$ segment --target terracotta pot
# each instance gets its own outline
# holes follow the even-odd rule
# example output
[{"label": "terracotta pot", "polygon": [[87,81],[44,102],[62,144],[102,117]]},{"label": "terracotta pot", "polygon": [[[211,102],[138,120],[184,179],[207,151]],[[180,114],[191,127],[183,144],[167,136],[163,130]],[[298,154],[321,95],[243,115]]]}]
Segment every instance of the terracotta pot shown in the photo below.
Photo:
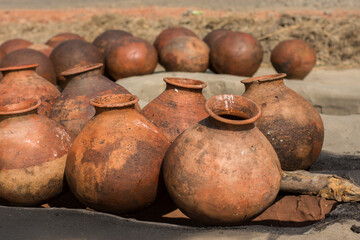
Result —
[{"label": "terracotta pot", "polygon": [[148,42],[140,38],[134,37],[125,37],[120,40],[118,44],[114,45],[106,54],[106,70],[108,74],[115,80],[122,78],[133,76],[142,75],[153,73],[157,64],[158,57],[155,48]]},{"label": "terracotta pot", "polygon": [[6,54],[3,50],[2,51],[0,47],[0,64],[2,60],[6,55]]},{"label": "terracotta pot", "polygon": [[76,197],[87,206],[97,210],[119,214],[133,212],[149,206],[156,199],[161,163],[169,143],[164,135],[150,122],[133,107],[138,101],[137,96],[126,94],[111,94],[91,99],[91,104],[96,107],[96,115],[84,128],[75,140],[69,152],[65,171],[67,180],[70,188]]},{"label": "terracotta pot", "polygon": [[182,36],[186,36],[197,37],[197,35],[192,31],[184,27],[177,26],[175,27],[168,28],[162,31],[156,38],[154,42],[154,46],[159,54],[159,56],[163,48],[168,42],[177,37]]},{"label": "terracotta pot", "polygon": [[76,136],[77,136],[90,119],[95,115],[95,108],[90,103],[90,99],[98,96],[112,93],[123,94],[129,94],[129,91],[108,79],[101,74],[101,67],[104,65],[100,63],[98,64],[92,64],[70,69],[62,73],[69,83],[66,86],[61,95],[54,104],[51,109],[50,118],[63,125]]},{"label": "terracotta pot", "polygon": [[97,36],[93,42],[94,45],[99,48],[102,53],[106,53],[110,48],[111,50],[112,45],[114,45],[120,42],[121,38],[126,37],[132,36],[132,34],[128,32],[121,30],[108,30]]},{"label": "terracotta pot", "polygon": [[26,48],[31,45],[33,44],[33,43],[27,40],[18,38],[14,38],[16,39],[11,39],[7,41],[6,41],[0,45],[0,49],[4,51],[7,54],[13,51],[20,49]]},{"label": "terracotta pot", "polygon": [[279,43],[273,50],[271,54],[271,62],[276,71],[280,73],[286,73],[288,79],[304,79],[310,72],[315,65],[316,61],[316,53],[314,49],[308,45],[305,41],[298,39],[293,39],[291,40],[286,40]]},{"label": "terracotta pot", "polygon": [[283,79],[287,74],[275,74],[247,79],[242,81],[245,85],[246,90],[243,96],[248,98],[260,105],[263,113],[261,118],[256,122],[256,126],[260,129],[272,144],[278,155],[283,170],[293,170],[308,169],[317,158],[321,151],[324,138],[324,128],[322,120],[319,113],[315,110],[313,106],[295,92],[284,85]]},{"label": "terracotta pot", "polygon": [[71,146],[72,138],[63,127],[46,117],[36,114],[36,110],[40,105],[40,100],[36,99],[27,99],[13,105],[0,105],[0,197],[15,205],[28,206],[37,205],[61,193],[63,188],[64,172],[67,153]]},{"label": "terracotta pot", "polygon": [[0,101],[3,104],[9,104],[15,102],[20,101],[20,99],[34,98],[40,98],[41,104],[38,110],[39,114],[48,116],[50,112],[50,108],[60,94],[59,90],[52,84],[45,79],[38,75],[35,70],[38,64],[33,64],[31,65],[16,66],[14,67],[0,68],[0,70],[4,75],[4,76],[0,83],[0,94],[1,98]]},{"label": "terracotta pot", "polygon": [[209,61],[209,54],[210,50],[206,43],[196,37],[180,36],[169,41],[163,48],[160,54],[160,62],[164,67],[167,71],[173,71],[196,72],[203,72],[207,69]]},{"label": "terracotta pot", "polygon": [[33,44],[26,48],[32,49],[38,51],[42,53],[49,58],[51,53],[54,48],[48,45],[44,44]]},{"label": "terracotta pot", "polygon": [[61,76],[61,73],[71,68],[85,65],[95,63],[104,63],[104,57],[100,50],[92,44],[84,41],[75,39],[76,40],[70,40],[66,41],[55,47],[50,56],[50,58],[55,68],[55,71],[57,75],[58,85],[62,88],[66,87],[66,82],[65,78]]},{"label": "terracotta pot", "polygon": [[261,45],[259,41],[255,39],[252,35],[246,33],[238,32],[230,32],[220,37],[215,41],[211,50],[210,56],[211,62],[215,72],[219,73],[236,75],[243,76],[252,76],[258,69],[262,61],[263,55],[263,50]]},{"label": "terracotta pot", "polygon": [[50,59],[40,52],[32,49],[24,48],[25,49],[20,49],[12,52],[6,55],[6,56],[0,64],[0,67],[3,68],[15,66],[19,66],[31,64],[38,64],[38,67],[36,69],[37,74],[44,78],[56,86],[56,76],[54,68]]},{"label": "terracotta pot", "polygon": [[206,100],[202,93],[202,89],[206,87],[206,83],[202,81],[198,80],[183,78],[164,78],[166,85],[165,91],[145,106],[141,112],[148,119],[152,122],[163,132],[170,142],[174,141],[176,137],[189,127],[208,116],[208,115],[205,109],[205,104]]},{"label": "terracotta pot", "polygon": [[86,41],[82,36],[80,36],[77,34],[67,32],[65,33],[61,33],[54,36],[49,39],[45,44],[50,46],[54,48],[58,46],[60,44],[66,41],[71,40],[76,40],[74,39]]},{"label": "terracotta pot", "polygon": [[254,124],[261,114],[260,108],[250,100],[237,95],[218,95],[207,101],[205,107],[210,116],[184,131],[171,145],[166,154],[163,165],[163,175],[168,192],[176,204],[186,215],[195,220],[210,225],[236,225],[251,220],[272,204],[280,188],[281,171],[280,164],[274,149],[264,135],[258,130]]}]

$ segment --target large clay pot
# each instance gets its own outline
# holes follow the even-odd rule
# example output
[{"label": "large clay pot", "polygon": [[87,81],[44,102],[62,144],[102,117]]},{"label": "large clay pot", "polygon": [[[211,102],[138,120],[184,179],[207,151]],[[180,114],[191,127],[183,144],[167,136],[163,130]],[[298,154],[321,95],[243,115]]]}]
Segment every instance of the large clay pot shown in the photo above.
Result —
[{"label": "large clay pot", "polygon": [[96,107],[96,115],[84,128],[75,140],[69,152],[65,172],[71,190],[78,199],[87,206],[97,210],[119,214],[134,212],[150,205],[155,199],[157,194],[159,177],[162,160],[169,145],[168,141],[161,131],[136,110],[133,108],[139,99],[135,95],[123,94],[111,94],[92,99],[91,104]]},{"label": "large clay pot", "polygon": [[209,58],[209,54],[210,50],[206,43],[196,37],[180,36],[173,39],[166,44],[162,49],[160,56],[160,64],[163,65],[166,71],[173,71],[196,72],[204,72],[208,68]]},{"label": "large clay pot", "polygon": [[263,56],[263,50],[260,42],[251,35],[246,33],[238,32],[230,32],[222,36],[215,40],[213,44],[213,48],[211,50],[210,57],[213,69],[217,73],[229,74],[243,76],[252,76],[257,70],[260,66]]},{"label": "large clay pot", "polygon": [[166,83],[166,90],[144,107],[141,113],[157,126],[163,132],[170,142],[174,141],[176,137],[189,127],[208,116],[208,115],[205,109],[205,104],[206,100],[202,93],[202,89],[206,87],[206,83],[202,81],[198,80],[183,78],[170,78],[163,78]]},{"label": "large clay pot", "polygon": [[128,32],[121,30],[108,30],[97,36],[93,42],[94,45],[99,48],[102,53],[106,53],[112,46],[120,42],[121,38],[126,37],[132,36],[132,34]]},{"label": "large clay pot", "polygon": [[128,90],[108,79],[101,74],[101,67],[104,65],[100,63],[98,64],[92,64],[70,69],[62,73],[69,83],[66,86],[61,95],[54,104],[51,109],[50,118],[63,125],[76,136],[77,136],[90,119],[95,115],[95,108],[90,103],[90,99],[91,99],[97,96],[113,93],[124,94],[129,94]]},{"label": "large clay pot", "polygon": [[85,39],[81,36],[80,35],[68,32],[64,32],[66,33],[61,33],[54,36],[49,39],[45,44],[50,46],[54,48],[58,46],[60,44],[64,42],[69,40],[73,40],[78,39],[76,40],[81,40],[85,41]]},{"label": "large clay pot", "polygon": [[49,58],[51,53],[54,48],[48,45],[44,44],[33,44],[26,48],[32,49],[38,51],[42,53]]},{"label": "large clay pot", "polygon": [[237,95],[220,95],[212,98],[206,102],[206,109],[210,116],[184,131],[171,145],[166,154],[163,165],[163,175],[168,192],[178,207],[188,216],[193,219],[208,225],[236,225],[252,219],[272,204],[280,188],[281,171],[280,164],[274,149],[266,138],[254,124],[261,114],[260,108],[250,100]]},{"label": "large clay pot", "polygon": [[245,86],[246,90],[243,96],[252,100],[260,106],[262,110],[262,117],[256,122],[256,126],[261,130],[271,143],[278,155],[283,170],[297,170],[309,168],[319,155],[323,144],[324,136],[324,127],[320,114],[316,111],[312,105],[294,91],[285,86],[283,80],[287,74],[275,74],[247,79],[242,81]]},{"label": "large clay pot", "polygon": [[276,71],[280,73],[286,73],[288,79],[304,79],[310,72],[315,65],[316,61],[316,53],[314,49],[308,45],[305,41],[298,39],[293,39],[291,40],[286,40],[279,43],[273,50],[271,54],[271,62]]},{"label": "large clay pot", "polygon": [[36,73],[50,82],[56,85],[56,76],[54,68],[50,59],[40,52],[32,49],[24,48],[25,49],[20,49],[12,52],[6,55],[2,62],[0,63],[0,67],[2,68],[32,64],[36,64],[40,65],[36,68]]},{"label": "large clay pot", "polygon": [[31,45],[33,44],[33,43],[27,40],[18,38],[14,38],[16,39],[11,39],[7,41],[6,41],[0,45],[0,49],[4,51],[7,54],[13,51],[20,49],[26,48]]},{"label": "large clay pot", "polygon": [[11,204],[25,206],[37,205],[61,193],[63,189],[64,171],[67,154],[72,142],[72,137],[68,133],[63,126],[44,116],[36,114],[36,110],[40,105],[40,100],[36,99],[28,99],[15,104],[5,105],[0,105],[0,197],[6,200]]},{"label": "large clay pot", "polygon": [[52,84],[48,81],[37,74],[35,70],[38,64],[34,64],[30,65],[16,66],[14,67],[0,68],[0,70],[4,75],[4,76],[0,83],[0,102],[3,104],[7,104],[15,102],[20,101],[20,99],[33,98],[33,97],[40,98],[41,104],[38,110],[39,114],[48,116],[50,112],[50,108],[60,94],[59,90]]}]

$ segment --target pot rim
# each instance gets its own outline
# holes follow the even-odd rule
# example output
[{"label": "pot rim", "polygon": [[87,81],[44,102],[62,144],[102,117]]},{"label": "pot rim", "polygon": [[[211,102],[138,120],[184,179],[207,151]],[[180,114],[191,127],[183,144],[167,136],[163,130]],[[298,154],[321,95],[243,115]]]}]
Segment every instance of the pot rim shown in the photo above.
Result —
[{"label": "pot rim", "polygon": [[279,74],[274,74],[261,76],[257,77],[249,78],[242,80],[241,79],[241,83],[246,84],[256,82],[265,82],[279,80],[283,79],[288,75],[285,73],[277,73]]},{"label": "pot rim", "polygon": [[0,68],[0,72],[13,71],[22,70],[31,69],[35,68],[39,66],[39,64],[26,64],[24,65],[12,66]]},{"label": "pot rim", "polygon": [[90,104],[95,107],[104,108],[109,108],[124,107],[134,105],[139,101],[139,99],[136,95],[130,94],[108,94],[104,95],[98,96],[90,100]]},{"label": "pot rim", "polygon": [[[203,81],[189,78],[177,77],[166,77],[162,79],[168,84],[169,84],[180,87],[190,89],[202,89],[206,87],[208,85]],[[187,82],[189,83],[186,83]]]},{"label": "pot rim", "polygon": [[60,75],[65,77],[89,71],[103,67],[103,63],[90,63],[92,64],[88,64],[76,67],[71,68],[64,71],[60,73]]},{"label": "pot rim", "polygon": [[[205,108],[208,114],[213,118],[221,122],[234,125],[243,125],[252,124],[260,118],[261,114],[261,109],[256,103],[249,99],[238,95],[226,94],[214,96],[208,100],[207,100],[205,104]],[[244,117],[242,115],[247,115],[243,111],[239,110],[241,108],[235,109],[230,105],[236,105],[236,104],[240,107],[247,107],[248,110],[251,106],[250,113],[256,113],[248,118],[243,120],[237,120],[229,119],[222,117],[215,113],[213,109],[215,101],[225,101],[225,109],[218,109],[221,111],[223,110],[225,114],[237,117]],[[229,107],[233,112],[229,111]]]},{"label": "pot rim", "polygon": [[[41,104],[41,100],[38,98],[28,98],[15,103],[0,105],[0,115],[4,115],[17,114],[29,112],[33,110],[38,108]],[[6,111],[6,107],[8,106],[8,108]]]}]

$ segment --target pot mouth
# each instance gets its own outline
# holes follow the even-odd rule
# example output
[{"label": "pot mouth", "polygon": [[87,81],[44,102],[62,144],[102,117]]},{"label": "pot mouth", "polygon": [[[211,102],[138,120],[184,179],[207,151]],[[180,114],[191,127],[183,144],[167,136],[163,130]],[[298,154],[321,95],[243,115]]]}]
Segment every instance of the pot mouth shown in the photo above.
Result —
[{"label": "pot mouth", "polygon": [[104,95],[93,98],[90,100],[90,104],[95,107],[104,108],[109,108],[124,107],[134,105],[140,100],[137,96],[130,94],[106,94],[108,95]]},{"label": "pot mouth", "polygon": [[278,74],[267,75],[256,77],[250,78],[242,80],[241,83],[246,84],[256,82],[263,82],[279,80],[283,79],[288,75],[285,73],[280,73]]},{"label": "pot mouth", "polygon": [[25,64],[27,65],[12,66],[0,68],[0,72],[14,71],[21,70],[33,69],[39,66],[39,64]]},{"label": "pot mouth", "polygon": [[93,64],[89,64],[76,67],[72,68],[71,68],[60,73],[60,75],[65,77],[89,71],[96,69],[101,69],[99,68],[103,67],[103,63],[91,63]]},{"label": "pot mouth", "polygon": [[205,103],[205,108],[208,114],[213,118],[221,122],[236,125],[244,125],[251,124],[258,120],[261,115],[261,110],[259,106],[255,103],[249,99],[241,96],[228,94],[226,95],[218,95],[211,98]]},{"label": "pot mouth", "polygon": [[2,105],[0,105],[0,115],[5,115],[14,114],[25,113],[33,110],[38,108],[40,106],[41,102],[41,100],[37,98],[27,98],[29,99],[22,100],[18,102],[14,103],[10,103]]},{"label": "pot mouth", "polygon": [[202,89],[206,87],[207,85],[204,81],[192,79],[187,78],[171,77],[165,77],[163,80],[167,83],[172,85],[184,88],[191,89]]}]

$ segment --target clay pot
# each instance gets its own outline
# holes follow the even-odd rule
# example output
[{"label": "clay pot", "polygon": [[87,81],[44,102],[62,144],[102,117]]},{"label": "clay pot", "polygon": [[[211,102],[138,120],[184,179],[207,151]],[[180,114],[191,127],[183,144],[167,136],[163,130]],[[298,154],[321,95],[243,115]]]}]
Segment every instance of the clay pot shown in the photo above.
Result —
[{"label": "clay pot", "polygon": [[67,32],[65,33],[61,33],[54,36],[49,39],[45,44],[50,46],[54,48],[58,46],[60,44],[66,41],[71,40],[81,40],[86,41],[85,39],[77,34]]},{"label": "clay pot", "polygon": [[206,83],[202,81],[198,80],[183,78],[164,78],[166,85],[166,90],[144,107],[141,113],[163,132],[170,142],[174,141],[176,137],[189,127],[208,116],[204,106],[205,106],[206,99],[202,94],[202,89],[206,87]]},{"label": "clay pot", "polygon": [[50,58],[55,68],[55,71],[57,75],[58,85],[62,88],[66,87],[66,82],[65,78],[61,76],[61,73],[71,68],[85,65],[95,63],[104,63],[104,57],[100,50],[92,44],[84,41],[75,39],[76,40],[70,40],[66,41],[55,47],[50,56]]},{"label": "clay pot", "polygon": [[56,86],[56,76],[54,68],[50,59],[40,52],[32,49],[24,48],[26,49],[20,49],[12,52],[6,55],[6,56],[0,64],[1,69],[2,68],[32,64],[38,64],[38,67],[36,69],[37,74],[44,78]]},{"label": "clay pot", "polygon": [[316,61],[316,53],[314,49],[308,45],[305,41],[298,39],[293,39],[291,40],[286,40],[279,43],[273,50],[271,54],[271,62],[276,71],[280,73],[286,73],[288,79],[304,79],[310,72],[315,65]]},{"label": "clay pot", "polygon": [[0,83],[0,94],[1,98],[0,101],[3,105],[12,103],[22,100],[20,99],[35,98],[40,98],[41,104],[38,109],[38,113],[42,115],[48,116],[50,112],[50,108],[60,94],[59,90],[52,84],[45,79],[38,75],[35,70],[38,64],[34,64],[30,65],[26,65],[12,67],[0,68],[0,70],[4,75],[4,76]]},{"label": "clay pot", "polygon": [[159,56],[163,48],[168,42],[177,37],[182,36],[187,36],[196,37],[197,39],[197,35],[192,31],[184,27],[177,26],[175,27],[168,28],[162,31],[156,38],[154,42],[154,46],[159,54]]},{"label": "clay pot", "polygon": [[105,53],[106,57],[105,61],[106,63],[106,70],[108,74],[115,80],[122,78],[133,76],[142,75],[153,73],[157,64],[158,57],[155,48],[148,42],[140,38],[134,37],[125,37],[120,39],[119,43],[113,46],[109,51]]},{"label": "clay pot", "polygon": [[213,43],[213,47],[211,50],[210,57],[213,69],[216,73],[229,74],[243,76],[252,76],[258,69],[262,61],[263,55],[263,50],[261,45],[259,41],[255,39],[252,35],[246,33],[238,32],[230,32],[220,37]]},{"label": "clay pot", "polygon": [[287,74],[275,74],[247,79],[242,81],[245,86],[246,90],[243,96],[252,100],[261,106],[262,112],[262,117],[256,122],[256,126],[263,132],[273,146],[278,155],[283,170],[293,170],[308,169],[317,158],[321,151],[324,138],[324,127],[320,114],[316,111],[312,105],[294,91],[285,86],[283,80]]},{"label": "clay pot", "polygon": [[36,110],[40,105],[40,100],[36,99],[29,99],[13,104],[0,106],[0,197],[15,205],[26,206],[37,205],[61,193],[63,189],[64,172],[67,153],[71,146],[72,138],[63,127],[46,117],[36,114]]},{"label": "clay pot", "polygon": [[0,45],[0,49],[4,51],[7,54],[13,51],[20,49],[26,48],[31,45],[33,44],[33,43],[29,41],[24,39],[17,38],[15,39],[11,39],[7,41],[6,41]]},{"label": "clay pot", "polygon": [[2,51],[0,47],[0,64],[2,60],[6,55],[6,54],[3,50]]},{"label": "clay pot", "polygon": [[102,53],[104,53],[108,51],[112,46],[118,43],[119,43],[120,39],[127,36],[132,36],[132,34],[128,32],[121,30],[108,30],[97,36],[93,42],[94,45],[99,48]]},{"label": "clay pot", "polygon": [[250,100],[237,95],[220,95],[212,98],[205,103],[206,110],[210,116],[187,129],[172,143],[165,156],[163,166],[163,175],[168,192],[181,211],[194,220],[210,225],[236,225],[251,220],[272,204],[280,188],[281,171],[280,164],[274,149],[264,135],[258,130],[254,124],[261,114],[260,108]]},{"label": "clay pot", "polygon": [[26,48],[32,49],[38,51],[42,53],[49,58],[51,53],[53,49],[54,48],[45,44],[33,44]]},{"label": "clay pot", "polygon": [[87,206],[93,209],[118,214],[133,212],[149,206],[156,199],[161,163],[169,143],[164,135],[150,122],[134,108],[139,99],[135,95],[123,94],[110,94],[93,99],[89,102],[96,108],[96,115],[84,128],[75,140],[69,152],[65,171],[67,180],[71,190],[78,199]]},{"label": "clay pot", "polygon": [[209,61],[209,54],[210,50],[206,43],[199,39],[195,37],[184,36],[180,36],[169,41],[163,48],[160,54],[160,64],[163,65],[166,71],[173,71],[196,72],[203,72],[207,69]]},{"label": "clay pot", "polygon": [[61,95],[52,106],[50,114],[50,118],[63,125],[76,136],[77,136],[90,119],[95,115],[95,108],[90,103],[90,99],[98,96],[112,93],[123,94],[129,94],[129,91],[108,79],[101,74],[101,67],[104,65],[100,63],[98,64],[92,64],[70,69],[62,73],[69,83],[66,86]]}]

